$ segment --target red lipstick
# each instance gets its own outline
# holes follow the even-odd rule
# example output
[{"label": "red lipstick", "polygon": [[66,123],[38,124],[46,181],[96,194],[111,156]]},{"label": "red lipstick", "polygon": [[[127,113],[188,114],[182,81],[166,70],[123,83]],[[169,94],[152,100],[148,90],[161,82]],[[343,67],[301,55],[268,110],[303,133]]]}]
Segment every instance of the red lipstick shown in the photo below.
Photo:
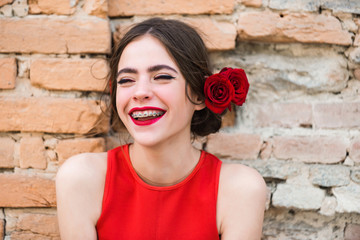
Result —
[{"label": "red lipstick", "polygon": [[[153,124],[158,121],[165,115],[166,111],[163,109],[155,107],[145,106],[147,107],[136,107],[131,109],[128,114],[134,123],[139,126],[144,126]],[[164,112],[162,115],[151,119],[145,120],[138,120],[132,117],[132,113],[136,111],[145,111],[148,110],[152,110]]]}]

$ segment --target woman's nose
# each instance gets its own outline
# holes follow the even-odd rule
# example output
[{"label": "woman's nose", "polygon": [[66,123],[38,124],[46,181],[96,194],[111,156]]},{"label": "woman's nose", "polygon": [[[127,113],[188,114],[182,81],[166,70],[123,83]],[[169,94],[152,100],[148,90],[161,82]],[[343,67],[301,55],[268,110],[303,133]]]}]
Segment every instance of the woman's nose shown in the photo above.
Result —
[{"label": "woman's nose", "polygon": [[153,94],[150,81],[144,80],[139,80],[138,82],[137,80],[135,91],[133,97],[134,100],[136,100],[140,101],[152,98]]}]

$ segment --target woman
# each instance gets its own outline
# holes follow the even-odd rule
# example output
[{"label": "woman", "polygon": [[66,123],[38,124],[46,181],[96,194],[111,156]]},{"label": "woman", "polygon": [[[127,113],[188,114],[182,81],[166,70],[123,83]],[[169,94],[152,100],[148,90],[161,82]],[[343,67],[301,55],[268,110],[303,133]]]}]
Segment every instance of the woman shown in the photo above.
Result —
[{"label": "woman", "polygon": [[[266,187],[262,177],[254,170],[243,165],[223,163],[214,156],[193,147],[192,142],[194,136],[205,136],[219,130],[221,123],[221,114],[230,105],[230,101],[240,104],[244,101],[238,93],[241,83],[246,96],[248,84],[230,81],[243,72],[226,68],[221,73],[212,75],[209,66],[208,56],[203,42],[194,29],[179,21],[154,18],[138,24],[125,35],[115,50],[110,63],[110,93],[114,114],[119,117],[133,138],[135,143],[118,147],[106,153],[95,153],[81,154],[68,159],[59,170],[56,181],[59,225],[62,239],[157,239],[208,240],[221,238],[226,240],[245,239],[260,239],[266,196]],[[217,89],[220,95],[211,94]]]}]

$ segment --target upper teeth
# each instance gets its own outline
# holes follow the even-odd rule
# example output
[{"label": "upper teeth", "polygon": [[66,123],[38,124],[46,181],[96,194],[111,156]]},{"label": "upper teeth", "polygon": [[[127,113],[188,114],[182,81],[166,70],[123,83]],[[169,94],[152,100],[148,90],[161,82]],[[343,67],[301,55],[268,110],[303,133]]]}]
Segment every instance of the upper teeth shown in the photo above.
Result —
[{"label": "upper teeth", "polygon": [[158,116],[164,115],[162,114],[164,113],[160,111],[156,111],[152,110],[154,111],[136,111],[131,114],[132,117],[135,118],[148,117],[155,116],[153,117]]}]

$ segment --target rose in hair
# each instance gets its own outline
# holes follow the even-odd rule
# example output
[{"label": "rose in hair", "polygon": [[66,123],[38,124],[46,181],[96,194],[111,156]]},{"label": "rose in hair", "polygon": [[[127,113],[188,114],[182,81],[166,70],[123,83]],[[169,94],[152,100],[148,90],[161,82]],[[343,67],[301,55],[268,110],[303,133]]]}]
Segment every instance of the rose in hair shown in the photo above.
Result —
[{"label": "rose in hair", "polygon": [[239,106],[241,106],[245,101],[249,88],[249,83],[246,75],[244,70],[242,69],[223,68],[220,72],[220,74],[224,75],[227,79],[229,79],[233,86],[234,86],[235,92],[234,99],[233,97],[232,102]]},{"label": "rose in hair", "polygon": [[206,79],[204,87],[205,99],[205,103],[208,108],[215,113],[220,114],[227,108],[231,109],[231,102],[234,98],[235,90],[232,84],[228,78],[222,74],[214,74],[210,76]]}]

